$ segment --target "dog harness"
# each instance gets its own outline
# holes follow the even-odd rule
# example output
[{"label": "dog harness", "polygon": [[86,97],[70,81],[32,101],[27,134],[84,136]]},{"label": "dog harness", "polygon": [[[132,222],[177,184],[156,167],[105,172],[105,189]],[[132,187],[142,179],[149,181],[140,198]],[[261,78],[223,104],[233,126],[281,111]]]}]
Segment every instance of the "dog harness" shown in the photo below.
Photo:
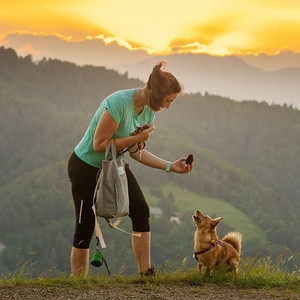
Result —
[{"label": "dog harness", "polygon": [[198,255],[208,252],[211,249],[217,244],[221,245],[223,250],[223,252],[222,257],[220,261],[225,257],[225,248],[224,244],[218,241],[212,240],[210,242],[211,245],[207,248],[203,250],[198,252],[194,252],[193,257],[194,257],[196,261],[198,261],[197,256]]}]

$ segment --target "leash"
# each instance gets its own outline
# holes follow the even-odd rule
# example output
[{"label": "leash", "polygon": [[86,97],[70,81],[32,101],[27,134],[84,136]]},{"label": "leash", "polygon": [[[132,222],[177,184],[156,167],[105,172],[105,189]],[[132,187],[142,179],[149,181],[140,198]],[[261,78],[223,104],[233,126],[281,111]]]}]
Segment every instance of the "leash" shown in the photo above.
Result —
[{"label": "leash", "polygon": [[[137,145],[137,148],[133,151],[130,150],[137,144],[135,144],[134,144],[122,150],[118,151],[116,156],[118,157],[126,153],[127,152],[131,153],[131,154],[135,153],[139,151],[139,160],[141,160],[141,150],[143,150],[145,148],[146,144],[145,142],[141,143],[138,142]],[[130,132],[130,136],[133,136],[141,132],[146,129],[147,129],[150,127],[146,124],[143,125],[138,127],[137,127],[135,131],[131,133]]]},{"label": "leash", "polygon": [[128,234],[132,236],[141,237],[141,233],[135,233],[129,232],[125,230],[118,227],[118,226],[122,219],[122,217],[118,217],[116,221],[113,224],[110,220],[105,218],[105,219],[110,227],[114,229],[116,229],[124,233]]},{"label": "leash", "polygon": [[193,257],[194,257],[196,261],[198,261],[197,256],[198,255],[208,252],[211,249],[216,245],[217,245],[217,244],[222,246],[223,254],[222,252],[222,257],[220,261],[225,257],[225,248],[224,244],[218,241],[212,240],[210,242],[211,245],[207,248],[203,250],[198,252],[194,252]]}]

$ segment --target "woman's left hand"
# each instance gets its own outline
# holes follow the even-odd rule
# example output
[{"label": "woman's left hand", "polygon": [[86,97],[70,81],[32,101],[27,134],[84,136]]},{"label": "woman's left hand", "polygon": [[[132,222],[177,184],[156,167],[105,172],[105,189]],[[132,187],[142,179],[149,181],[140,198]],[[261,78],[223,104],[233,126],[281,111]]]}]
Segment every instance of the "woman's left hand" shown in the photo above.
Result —
[{"label": "woman's left hand", "polygon": [[190,173],[188,172],[192,171],[193,165],[195,163],[190,164],[186,164],[186,158],[181,158],[174,162],[172,162],[170,170],[176,173]]}]

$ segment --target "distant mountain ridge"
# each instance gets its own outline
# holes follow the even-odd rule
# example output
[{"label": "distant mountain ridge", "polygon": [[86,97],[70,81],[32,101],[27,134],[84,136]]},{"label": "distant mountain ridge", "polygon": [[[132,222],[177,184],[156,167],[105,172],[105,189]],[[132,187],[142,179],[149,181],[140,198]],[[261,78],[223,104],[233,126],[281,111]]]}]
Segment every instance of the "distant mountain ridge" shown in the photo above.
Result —
[{"label": "distant mountain ridge", "polygon": [[269,103],[290,104],[300,108],[300,90],[299,86],[300,78],[300,68],[288,68],[276,71],[267,72],[255,67],[249,65],[240,59],[234,56],[217,57],[206,54],[173,54],[168,56],[158,56],[133,64],[119,67],[119,70],[123,72],[128,71],[129,76],[146,80],[149,71],[158,60],[166,60],[167,64],[166,70],[175,74],[182,84],[186,93],[195,93],[200,92],[203,94],[206,92],[231,98],[237,100],[248,100],[265,101]]},{"label": "distant mountain ridge", "polygon": [[119,45],[115,42],[106,45],[101,39],[88,40],[80,42],[68,42],[55,36],[38,36],[27,34],[8,34],[4,40],[6,47],[11,47],[17,50],[20,55],[32,54],[35,59],[41,59],[45,56],[73,62],[83,65],[88,64],[112,68],[123,73],[128,72],[129,76],[137,78],[145,82],[151,69],[158,60],[165,60],[168,64],[167,69],[175,73],[188,93],[206,92],[231,98],[237,100],[250,100],[265,101],[269,103],[290,104],[300,108],[300,89],[298,85],[300,81],[300,54],[286,51],[276,56],[261,54],[257,56],[213,56],[206,54],[174,54],[162,56],[152,56],[142,49],[133,51]]},{"label": "distant mountain ridge", "polygon": [[20,55],[32,55],[35,60],[40,60],[45,57],[48,58],[55,58],[66,61],[75,63],[81,65],[88,65],[103,66],[109,68],[113,68],[126,62],[134,63],[145,59],[149,57],[146,51],[142,50],[131,51],[124,47],[122,47],[115,42],[107,44],[101,39],[90,39],[80,42],[69,42],[53,35],[51,36],[47,36],[27,34],[19,34],[9,34],[4,38],[5,47],[14,49]]},{"label": "distant mountain ridge", "polygon": [[244,61],[248,64],[262,69],[266,71],[274,71],[287,68],[299,68],[300,66],[300,53],[295,53],[291,51],[287,50],[284,50],[279,53],[275,55],[269,55],[262,53],[261,53],[257,55],[236,55],[236,56]]}]

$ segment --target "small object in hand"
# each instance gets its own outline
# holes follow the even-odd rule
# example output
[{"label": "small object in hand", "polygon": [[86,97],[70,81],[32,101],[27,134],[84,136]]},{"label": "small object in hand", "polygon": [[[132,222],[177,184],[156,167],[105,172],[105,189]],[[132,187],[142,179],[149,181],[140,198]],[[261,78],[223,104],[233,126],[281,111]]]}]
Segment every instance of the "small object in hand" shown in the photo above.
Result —
[{"label": "small object in hand", "polygon": [[192,164],[194,160],[193,155],[194,154],[190,154],[187,158],[185,163],[188,164]]}]

